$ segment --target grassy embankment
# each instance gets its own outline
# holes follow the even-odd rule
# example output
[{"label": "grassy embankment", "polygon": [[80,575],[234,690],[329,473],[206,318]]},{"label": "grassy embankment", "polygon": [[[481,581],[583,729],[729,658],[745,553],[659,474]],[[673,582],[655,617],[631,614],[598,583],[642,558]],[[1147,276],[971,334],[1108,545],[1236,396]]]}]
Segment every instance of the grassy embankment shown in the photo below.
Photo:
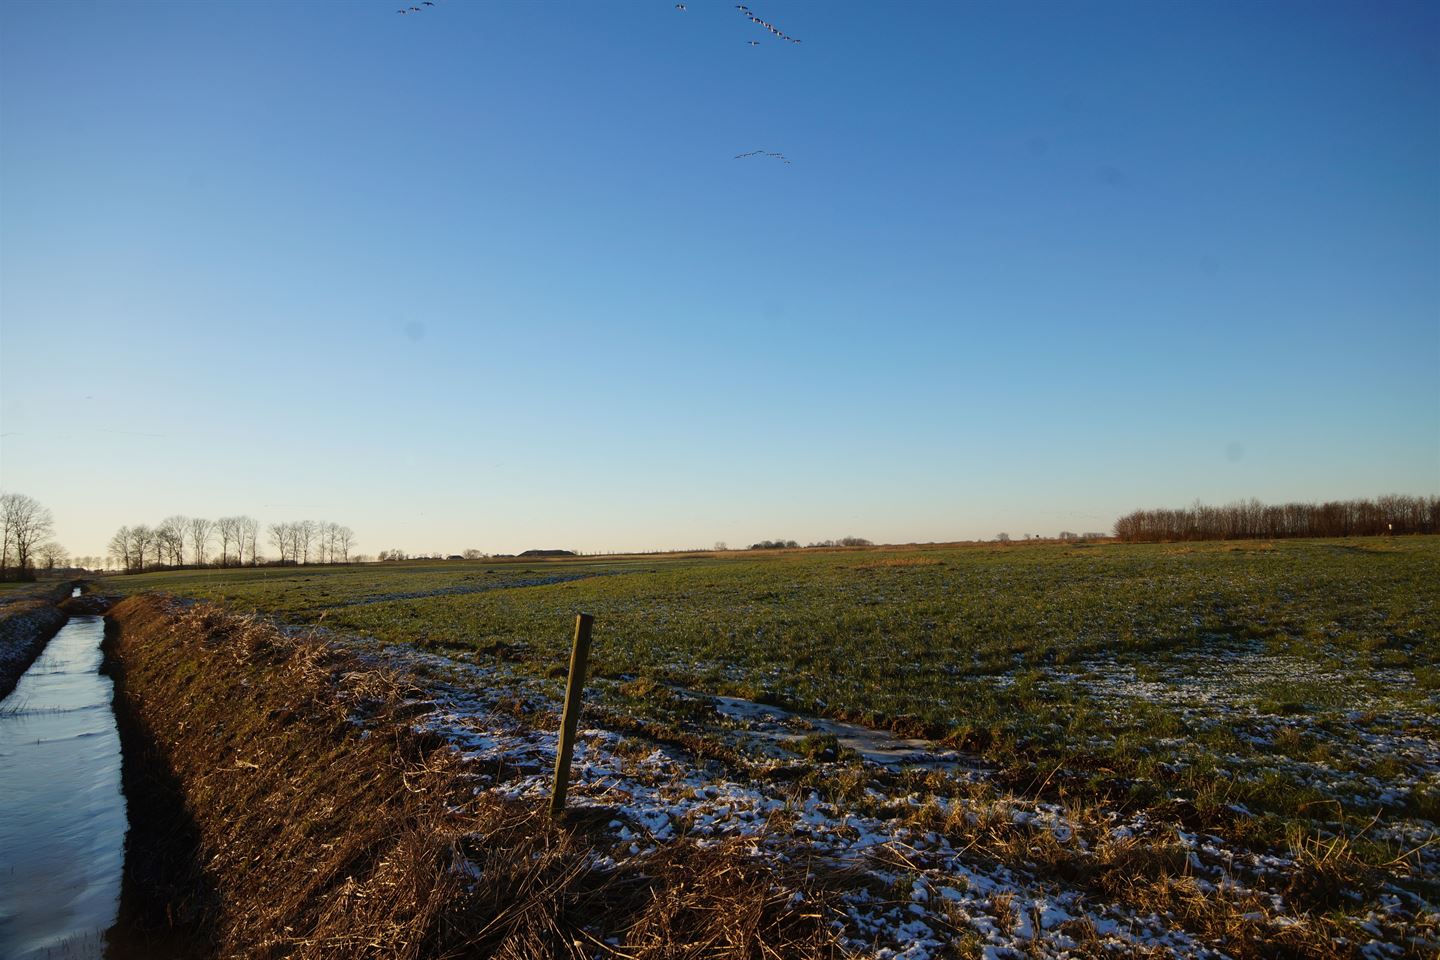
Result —
[{"label": "grassy embankment", "polygon": [[784,911],[790,892],[786,878],[724,846],[704,852],[680,847],[627,867],[603,867],[593,858],[584,823],[559,826],[533,808],[474,791],[474,775],[453,752],[412,729],[399,678],[359,664],[345,650],[308,638],[287,638],[267,624],[202,606],[174,610],[154,598],[132,598],[112,609],[107,642],[117,680],[117,704],[125,750],[125,785],[132,823],[127,846],[123,955],[286,957],[588,957],[610,937],[622,956],[760,956],[760,942],[799,957],[829,955],[814,916]]}]

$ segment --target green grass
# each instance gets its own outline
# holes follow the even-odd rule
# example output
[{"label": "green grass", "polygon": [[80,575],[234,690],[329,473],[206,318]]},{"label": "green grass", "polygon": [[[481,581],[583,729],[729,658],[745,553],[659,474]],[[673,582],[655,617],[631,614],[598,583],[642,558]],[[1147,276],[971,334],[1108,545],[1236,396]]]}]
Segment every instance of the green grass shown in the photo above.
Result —
[{"label": "green grass", "polygon": [[[1314,764],[1332,762],[1358,776],[1425,771],[1368,749],[1348,716],[1405,707],[1434,722],[1440,645],[1440,537],[1381,540],[1135,545],[959,547],[506,562],[469,562],[161,573],[114,578],[109,587],[125,592],[160,589],[396,643],[411,643],[561,682],[575,612],[596,615],[591,675],[630,683],[610,704],[638,714],[674,712],[665,696],[650,707],[634,694],[671,685],[717,694],[738,694],[811,712],[926,735],[983,752],[1022,784],[1051,769],[1046,784],[1149,799],[1214,795],[1213,770],[1230,777],[1225,797],[1290,818],[1323,799],[1310,784]],[[1226,703],[1190,705],[1182,698],[1205,663]],[[1094,691],[1117,678],[1129,684],[1111,697]],[[1253,678],[1247,664],[1269,664]]]},{"label": "green grass", "polygon": [[[657,740],[683,749],[697,766],[747,770],[793,796],[815,793],[854,812],[944,832],[957,849],[1021,869],[1043,869],[1131,898],[1143,912],[1171,911],[1163,878],[1190,869],[1180,832],[1219,838],[1220,850],[1289,866],[1250,881],[1300,915],[1334,919],[1322,944],[1380,905],[1378,891],[1399,887],[1433,902],[1440,873],[1440,821],[1440,537],[1394,539],[1142,545],[955,546],[683,556],[184,571],[114,578],[105,586],[119,592],[163,590],[391,644],[411,644],[480,666],[499,707],[523,723],[553,724],[556,718],[527,704],[537,688],[559,700],[576,612],[596,616],[587,702],[595,724],[644,736],[630,742],[643,753]],[[993,769],[974,781],[919,767],[885,773],[864,764],[832,734],[800,721],[779,745],[790,752],[777,768],[748,763],[754,743],[703,694],[735,696],[932,739],[978,753]],[[1015,825],[1009,811],[1017,796],[1034,808],[1061,809],[1099,854],[1082,856]],[[1115,824],[1139,825],[1144,840],[1112,840]]]}]

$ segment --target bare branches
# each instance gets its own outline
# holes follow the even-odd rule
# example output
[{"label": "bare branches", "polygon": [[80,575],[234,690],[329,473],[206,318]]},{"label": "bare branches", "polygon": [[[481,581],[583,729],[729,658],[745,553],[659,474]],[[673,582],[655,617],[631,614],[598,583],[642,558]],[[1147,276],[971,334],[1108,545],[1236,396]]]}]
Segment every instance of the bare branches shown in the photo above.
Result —
[{"label": "bare branches", "polygon": [[1257,500],[1238,501],[1222,506],[1208,506],[1197,502],[1191,508],[1138,510],[1116,520],[1115,537],[1129,542],[1365,536],[1440,532],[1440,497],[1388,495],[1376,499],[1266,505]]},{"label": "bare branches", "polygon": [[53,529],[53,518],[51,512],[31,497],[18,493],[0,493],[0,579],[33,579],[33,555],[37,547],[49,537]]},{"label": "bare branches", "polygon": [[[146,526],[122,527],[111,539],[108,550],[111,561],[129,573],[159,567],[186,566],[186,543],[190,546],[189,564],[195,566],[214,565],[224,567],[260,564],[262,560],[258,550],[261,523],[246,515],[224,516],[215,521],[174,515],[153,529]],[[306,520],[270,524],[267,529],[270,541],[279,553],[278,563],[348,562],[355,539],[353,531],[338,524]],[[208,551],[213,539],[219,540],[219,555],[210,561]]]},{"label": "bare branches", "polygon": [[214,526],[212,522],[203,518],[196,517],[190,520],[188,529],[194,562],[198,565],[204,565],[211,532]]},{"label": "bare branches", "polygon": [[184,562],[185,539],[189,528],[190,519],[182,515],[173,515],[164,519],[157,529],[157,535],[160,541],[160,552],[163,557],[162,562],[172,566],[182,566]]}]

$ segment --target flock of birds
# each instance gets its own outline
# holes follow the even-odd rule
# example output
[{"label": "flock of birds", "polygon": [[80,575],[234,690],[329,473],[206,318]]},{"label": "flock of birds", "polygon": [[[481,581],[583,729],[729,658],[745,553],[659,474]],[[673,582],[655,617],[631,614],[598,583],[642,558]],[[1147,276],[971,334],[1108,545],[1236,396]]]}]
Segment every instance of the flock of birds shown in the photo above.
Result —
[{"label": "flock of birds", "polygon": [[[736,9],[750,21],[768,30],[778,39],[799,44],[801,41],[784,33],[768,22],[756,16],[743,4],[737,4]],[[760,41],[748,41],[749,45],[757,46]]]},{"label": "flock of birds", "polygon": [[[736,4],[736,10],[752,22],[770,31],[777,39],[797,44],[801,41],[782,32],[772,24],[758,17],[744,4]],[[787,165],[792,162],[780,152],[754,150],[734,156],[736,160],[754,157],[765,157],[779,160]],[[400,15],[407,15],[424,12],[428,8],[436,7],[434,0],[421,0],[420,5],[403,7],[395,11]],[[685,2],[675,2],[675,9],[682,12],[688,9]],[[746,43],[753,47],[758,46],[760,41],[751,40]]]},{"label": "flock of birds", "polygon": [[[768,30],[778,39],[798,44],[800,40],[792,37],[781,31],[772,24],[758,17],[744,4],[736,4],[737,11],[754,23]],[[419,6],[413,6],[403,7],[395,11],[398,15],[406,15],[423,12],[428,8],[436,7],[434,0],[423,0]],[[685,2],[677,2],[674,7],[678,12],[688,10]],[[747,44],[753,47],[759,45],[760,41],[750,40]]]},{"label": "flock of birds", "polygon": [[[800,40],[789,36],[778,29],[768,22],[754,15],[752,11],[744,4],[737,4],[736,9],[750,21],[770,31],[776,38],[798,44]],[[683,12],[688,8],[684,2],[676,2],[675,9]],[[760,41],[752,40],[746,43],[753,47],[759,45]]]},{"label": "flock of birds", "polygon": [[[736,4],[736,9],[749,20],[767,29],[778,38],[797,44],[801,41],[785,34],[769,23],[754,15],[745,4]],[[777,159],[788,165],[792,163],[781,153],[772,151],[754,150],[734,156],[737,160],[757,156]],[[747,44],[754,47],[759,45],[759,41],[751,40]],[[684,4],[677,4],[677,8],[684,10]]]},{"label": "flock of birds", "polygon": [[761,156],[768,157],[780,160],[786,164],[792,163],[782,153],[759,150],[755,150],[737,155],[733,159],[742,159],[754,156]]}]

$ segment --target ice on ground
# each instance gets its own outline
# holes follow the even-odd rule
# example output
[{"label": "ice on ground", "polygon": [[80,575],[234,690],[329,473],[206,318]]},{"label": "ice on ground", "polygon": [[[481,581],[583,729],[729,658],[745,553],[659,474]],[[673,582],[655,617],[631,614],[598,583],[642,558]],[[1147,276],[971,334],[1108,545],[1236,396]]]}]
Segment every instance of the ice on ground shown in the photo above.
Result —
[{"label": "ice on ground", "polygon": [[[1226,956],[1222,944],[1206,942],[1170,915],[1150,914],[1052,876],[1033,862],[1000,862],[955,831],[934,829],[935,818],[972,825],[1001,816],[1008,830],[1063,848],[1082,861],[1107,844],[1174,843],[1183,848],[1191,881],[1207,895],[1264,905],[1257,924],[1292,922],[1282,898],[1258,891],[1260,879],[1293,866],[1286,858],[1229,846],[1221,837],[1187,833],[1139,814],[1102,816],[1100,830],[1073,822],[1060,806],[1009,797],[1004,810],[968,808],[962,785],[987,773],[957,754],[936,756],[919,742],[795,715],[777,708],[731,698],[716,698],[717,709],[734,727],[774,744],[803,732],[829,732],[861,754],[868,767],[890,772],[914,762],[956,789],[925,795],[864,788],[861,801],[841,804],[765,775],[792,760],[756,758],[732,764],[698,760],[679,749],[589,724],[580,731],[572,768],[571,805],[605,811],[614,843],[601,862],[646,856],[662,844],[682,839],[704,846],[737,837],[747,838],[758,854],[851,876],[835,929],[854,950],[885,960],[938,958],[956,938],[964,938],[988,956],[1064,957],[1093,952],[1137,953],[1206,958]],[[559,706],[543,681],[513,674],[505,664],[482,666],[400,646],[376,646],[367,655],[423,680],[426,712],[415,723],[444,737],[476,765],[478,790],[541,803],[550,793]],[[1395,942],[1401,929],[1414,930],[1415,906],[1396,899],[1393,907],[1371,911],[1376,943]],[[1097,696],[1131,696],[1143,681],[1109,669]],[[1219,695],[1197,684],[1185,696],[1203,705]],[[1166,688],[1146,689],[1147,695],[1161,696]]]}]

